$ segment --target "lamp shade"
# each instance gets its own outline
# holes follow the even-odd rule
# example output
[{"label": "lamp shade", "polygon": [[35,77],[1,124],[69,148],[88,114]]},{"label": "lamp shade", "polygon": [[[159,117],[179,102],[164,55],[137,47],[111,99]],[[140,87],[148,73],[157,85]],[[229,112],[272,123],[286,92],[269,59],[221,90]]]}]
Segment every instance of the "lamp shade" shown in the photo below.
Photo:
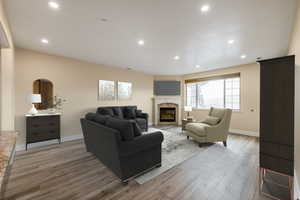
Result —
[{"label": "lamp shade", "polygon": [[41,103],[42,102],[41,99],[41,95],[39,94],[31,94],[30,97],[30,102],[33,103]]},{"label": "lamp shade", "polygon": [[192,110],[192,107],[190,106],[184,106],[184,111],[189,112],[193,111]]}]

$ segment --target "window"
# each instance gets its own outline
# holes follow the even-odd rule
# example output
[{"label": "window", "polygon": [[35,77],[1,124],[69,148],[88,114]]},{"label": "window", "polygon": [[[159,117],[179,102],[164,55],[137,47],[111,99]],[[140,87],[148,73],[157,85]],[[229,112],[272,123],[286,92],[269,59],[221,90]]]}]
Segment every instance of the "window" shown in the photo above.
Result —
[{"label": "window", "polygon": [[240,110],[240,78],[239,74],[235,74],[227,77],[221,77],[217,78],[192,80],[186,84],[186,95],[187,105],[197,109],[208,109],[211,107],[225,108],[229,108],[235,110]]}]

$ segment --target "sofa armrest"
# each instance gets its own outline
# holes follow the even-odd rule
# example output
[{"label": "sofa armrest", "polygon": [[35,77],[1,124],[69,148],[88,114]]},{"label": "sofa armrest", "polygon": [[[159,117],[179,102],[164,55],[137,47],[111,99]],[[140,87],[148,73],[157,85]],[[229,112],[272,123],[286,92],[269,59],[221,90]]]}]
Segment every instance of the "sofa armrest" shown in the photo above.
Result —
[{"label": "sofa armrest", "polygon": [[141,151],[146,150],[154,146],[161,145],[161,144],[163,140],[163,135],[159,130],[158,132],[154,132],[149,134],[147,134],[137,137],[133,140],[131,141],[121,142],[120,149],[120,156],[128,156],[137,153]]},{"label": "sofa armrest", "polygon": [[139,118],[141,118],[148,119],[149,117],[150,116],[146,113],[141,112],[137,112],[136,116]]}]

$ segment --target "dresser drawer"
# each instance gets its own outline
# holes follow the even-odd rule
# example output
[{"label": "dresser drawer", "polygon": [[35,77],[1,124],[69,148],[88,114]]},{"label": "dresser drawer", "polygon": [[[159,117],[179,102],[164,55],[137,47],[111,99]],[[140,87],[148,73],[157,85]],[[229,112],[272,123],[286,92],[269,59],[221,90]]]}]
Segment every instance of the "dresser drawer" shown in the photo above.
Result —
[{"label": "dresser drawer", "polygon": [[30,143],[42,141],[54,139],[60,138],[59,129],[44,129],[46,130],[39,131],[35,131],[29,132],[31,133],[27,135],[27,143]]},{"label": "dresser drawer", "polygon": [[32,117],[28,118],[28,122],[31,124],[28,124],[32,127],[41,126],[58,126],[60,123],[60,117],[58,116],[45,116],[41,117]]}]

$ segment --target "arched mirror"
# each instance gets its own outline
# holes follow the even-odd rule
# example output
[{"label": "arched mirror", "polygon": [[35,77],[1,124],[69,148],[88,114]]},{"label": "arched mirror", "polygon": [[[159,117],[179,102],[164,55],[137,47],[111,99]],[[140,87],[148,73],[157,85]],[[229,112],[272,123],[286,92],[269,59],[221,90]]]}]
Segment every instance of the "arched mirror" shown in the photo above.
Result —
[{"label": "arched mirror", "polygon": [[53,86],[52,82],[46,79],[37,79],[39,80],[35,80],[33,84],[33,94],[41,94],[41,103],[37,104],[35,104],[36,109],[41,110],[43,110],[48,109],[53,107]]}]

